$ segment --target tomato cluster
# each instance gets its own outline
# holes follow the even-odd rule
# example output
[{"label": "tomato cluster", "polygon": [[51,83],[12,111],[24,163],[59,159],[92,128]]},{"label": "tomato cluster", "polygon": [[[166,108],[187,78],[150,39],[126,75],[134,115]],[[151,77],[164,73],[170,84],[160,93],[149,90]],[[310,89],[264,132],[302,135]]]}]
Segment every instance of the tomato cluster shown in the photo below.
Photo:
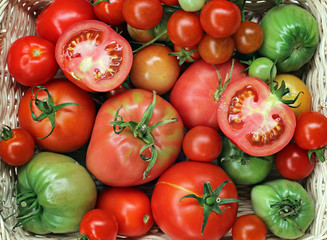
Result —
[{"label": "tomato cluster", "polygon": [[[311,14],[300,7],[288,3],[276,6],[263,15],[261,20],[245,19],[244,5],[226,0],[197,1],[171,0],[69,0],[55,0],[36,17],[36,36],[24,36],[13,43],[8,54],[8,69],[17,83],[28,87],[20,102],[18,110],[19,129],[3,126],[1,133],[0,157],[9,164],[16,166],[25,165],[33,156],[35,149],[69,155],[83,150],[82,164],[104,188],[99,191],[96,207],[83,216],[79,228],[79,239],[114,239],[118,236],[137,237],[146,234],[155,223],[166,234],[174,239],[221,239],[231,228],[234,239],[265,239],[268,229],[274,229],[267,218],[250,215],[237,218],[239,200],[236,185],[257,185],[266,179],[274,163],[281,176],[294,181],[309,177],[319,159],[324,162],[324,150],[327,143],[327,117],[311,108],[311,95],[298,72],[289,72],[299,69],[310,60],[319,38]],[[267,22],[276,20],[281,11],[294,17],[271,29]],[[282,42],[286,39],[295,48],[306,48],[303,54],[293,55]],[[290,53],[285,59],[274,58],[272,47],[284,46],[283,54]],[[294,30],[298,16],[307,20],[298,31]],[[148,195],[138,186],[151,186],[154,190]],[[303,40],[302,45],[290,38],[294,37]],[[282,199],[295,205],[296,200]],[[287,229],[287,236],[292,236],[292,231]],[[311,40],[301,39],[305,35]]]}]

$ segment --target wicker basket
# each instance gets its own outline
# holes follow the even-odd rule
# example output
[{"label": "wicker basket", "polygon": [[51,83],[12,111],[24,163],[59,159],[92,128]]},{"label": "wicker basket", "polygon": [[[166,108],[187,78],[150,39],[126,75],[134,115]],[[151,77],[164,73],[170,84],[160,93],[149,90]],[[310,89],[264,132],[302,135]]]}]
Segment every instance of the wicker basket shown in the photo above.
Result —
[{"label": "wicker basket", "polygon": [[[13,80],[8,71],[6,61],[8,49],[14,40],[25,35],[34,35],[35,31],[34,22],[36,17],[44,7],[50,3],[50,0],[0,0],[0,21],[1,25],[0,34],[0,49],[1,53],[0,62],[0,119],[2,124],[6,124],[15,127],[18,125],[17,118],[17,108],[20,99],[25,89]],[[313,97],[313,104],[312,109],[321,112],[327,116],[327,101],[326,97],[327,93],[327,65],[326,61],[327,47],[327,0],[298,0],[292,2],[300,5],[309,10],[314,16],[318,22],[320,35],[320,43],[313,59],[306,67],[302,78],[306,83]],[[13,195],[16,173],[16,169],[9,166],[0,160],[0,196],[1,200],[0,209],[0,240],[33,239],[76,239],[77,233],[69,235],[58,235],[36,236],[30,234],[26,232],[21,228],[12,229],[16,221],[15,216],[5,219],[6,217],[14,214],[16,210],[15,199]],[[319,162],[311,175],[303,184],[312,196],[315,202],[316,218],[307,232],[301,239],[311,240],[320,240],[327,239],[327,198],[326,189],[327,167],[326,163]],[[239,216],[253,212],[251,208],[251,203],[249,198],[250,188],[238,186],[240,199],[244,201],[239,206]],[[254,11],[263,12],[275,5],[273,0],[254,0],[247,1],[246,8]],[[155,226],[147,235],[133,240],[158,239],[170,239],[157,228]],[[275,169],[269,178],[279,177]],[[267,239],[278,239],[270,234]],[[229,232],[224,239],[231,239]]]}]

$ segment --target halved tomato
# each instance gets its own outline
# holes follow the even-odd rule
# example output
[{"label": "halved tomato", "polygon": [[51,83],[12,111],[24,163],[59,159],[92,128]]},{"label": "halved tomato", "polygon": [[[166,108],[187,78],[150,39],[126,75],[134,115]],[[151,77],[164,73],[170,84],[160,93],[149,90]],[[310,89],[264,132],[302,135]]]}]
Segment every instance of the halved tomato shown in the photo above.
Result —
[{"label": "halved tomato", "polygon": [[131,47],[127,40],[112,29],[109,25],[97,20],[85,20],[72,25],[64,31],[58,40],[56,46],[56,59],[63,72],[68,79],[86,91],[95,92],[104,92],[109,91],[119,86],[125,80],[128,75],[132,65],[133,56]]},{"label": "halved tomato", "polygon": [[280,100],[277,94],[273,94],[267,84],[255,77],[245,77],[236,82],[231,82],[224,91],[218,102],[217,120],[221,131],[237,146],[246,153],[253,156],[265,156],[274,154],[286,146],[292,138],[295,130],[296,122],[295,116],[291,108]]}]

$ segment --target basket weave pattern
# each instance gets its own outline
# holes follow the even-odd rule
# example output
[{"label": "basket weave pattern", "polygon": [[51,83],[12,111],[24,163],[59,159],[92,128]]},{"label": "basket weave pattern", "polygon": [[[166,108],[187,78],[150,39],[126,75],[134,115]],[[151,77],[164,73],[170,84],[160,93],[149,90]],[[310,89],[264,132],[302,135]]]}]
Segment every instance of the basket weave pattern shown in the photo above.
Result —
[{"label": "basket weave pattern", "polygon": [[[34,25],[36,17],[44,7],[52,2],[49,0],[0,0],[0,22],[1,26],[0,33],[0,116],[1,124],[6,124],[12,127],[18,126],[17,117],[17,110],[20,99],[25,89],[22,86],[15,82],[9,74],[6,62],[8,50],[11,44],[18,38],[27,35],[35,35],[35,27]],[[303,78],[312,94],[312,109],[321,112],[327,116],[327,65],[326,61],[327,47],[327,0],[298,0],[296,1],[287,1],[299,4],[310,11],[318,22],[320,35],[320,42],[318,48],[314,57],[311,61],[305,68]],[[17,170],[7,165],[0,160],[0,227],[0,240],[37,239],[76,239],[77,234],[65,235],[60,235],[35,236],[26,232],[21,228],[12,229],[16,222],[15,216],[7,217],[15,214],[16,208],[14,194],[14,189]],[[327,164],[318,162],[311,176],[302,183],[312,196],[315,202],[316,210],[316,216],[310,228],[307,232],[301,239],[309,240],[320,240],[327,239],[327,197],[326,190]],[[237,186],[239,191],[239,197],[244,202],[239,205],[239,209],[238,216],[253,213],[249,197],[250,187]],[[258,12],[263,12],[274,5],[273,0],[253,0],[247,2],[246,8]],[[147,235],[133,240],[160,239],[170,239],[154,227]],[[275,178],[280,177],[275,169],[268,178]],[[268,239],[279,239],[269,234]],[[230,239],[230,231],[224,239]]]}]

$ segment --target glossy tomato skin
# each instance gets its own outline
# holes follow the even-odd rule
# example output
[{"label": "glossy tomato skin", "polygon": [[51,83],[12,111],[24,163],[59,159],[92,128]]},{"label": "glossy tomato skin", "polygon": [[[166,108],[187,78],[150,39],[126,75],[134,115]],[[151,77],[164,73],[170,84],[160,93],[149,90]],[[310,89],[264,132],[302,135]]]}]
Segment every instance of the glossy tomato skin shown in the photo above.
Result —
[{"label": "glossy tomato skin", "polygon": [[[216,117],[217,113],[217,105],[219,97],[219,86],[222,86],[229,77],[233,60],[230,60],[222,64],[216,65],[221,77],[221,84],[219,84],[219,80],[217,72],[214,65],[207,63],[202,60],[191,64],[191,66],[186,69],[176,82],[171,91],[170,100],[173,106],[177,109],[181,116],[185,125],[189,129],[198,125],[208,126],[217,129],[219,128]],[[231,80],[232,81],[237,81],[247,75],[246,71],[242,72],[246,67],[235,59]]]},{"label": "glossy tomato skin", "polygon": [[79,228],[79,233],[83,236],[85,236],[89,238],[87,239],[98,240],[115,240],[117,236],[118,230],[118,224],[116,219],[112,213],[105,211],[101,209],[92,209],[84,215],[81,221]]},{"label": "glossy tomato skin", "polygon": [[[153,114],[149,122],[149,127],[162,120],[169,120],[173,118],[177,118],[177,122],[164,124],[155,128],[151,132],[158,152],[158,156],[155,164],[149,173],[148,178],[143,178],[143,174],[149,163],[140,158],[140,150],[145,144],[143,140],[133,136],[133,133],[127,127],[121,134],[116,134],[110,122],[114,120],[115,113],[121,105],[122,107],[119,113],[125,121],[133,121],[140,122],[145,110],[153,100],[153,93],[142,89],[131,89],[108,99],[101,107],[98,113],[87,152],[86,161],[87,167],[97,179],[107,185],[114,186],[134,186],[148,182],[156,178],[174,162],[177,158],[181,149],[182,141],[184,134],[184,126],[181,118],[175,108],[160,96],[156,96],[156,102]],[[144,154],[149,154],[147,150]]]},{"label": "glossy tomato skin", "polygon": [[308,150],[305,150],[299,147],[294,143],[290,142],[287,146],[277,153],[275,160],[277,169],[282,176],[291,180],[300,180],[305,178],[310,175],[314,168],[315,164],[315,158],[311,157],[311,161],[308,156]]},{"label": "glossy tomato skin", "polygon": [[125,21],[123,15],[123,5],[125,0],[110,0],[110,2],[106,1],[102,1],[100,0],[100,2],[96,4],[95,4],[97,1],[94,2],[93,8],[95,15],[97,19],[110,25],[112,25],[116,26],[123,23]]},{"label": "glossy tomato skin", "polygon": [[296,123],[296,119],[294,114],[290,107],[283,103],[274,95],[270,91],[269,87],[260,79],[253,77],[245,77],[237,82],[231,83],[226,88],[218,102],[217,120],[220,128],[225,135],[239,148],[246,153],[253,156],[266,156],[274,154],[279,151],[291,141],[295,130]]},{"label": "glossy tomato skin", "polygon": [[130,73],[130,78],[133,85],[137,88],[144,89],[150,91],[156,91],[160,95],[168,92],[173,86],[177,80],[179,76],[180,72],[180,66],[177,59],[173,56],[169,54],[173,51],[167,46],[161,45],[153,45],[148,46],[137,52],[134,56],[132,67]]},{"label": "glossy tomato skin", "polygon": [[3,161],[10,165],[15,166],[20,166],[26,163],[33,157],[35,149],[35,142],[32,136],[29,132],[24,129],[20,128],[11,129],[11,134],[10,138],[6,139],[0,139],[0,156]]},{"label": "glossy tomato skin", "polygon": [[[228,175],[219,167],[211,163],[192,161],[183,161],[174,165],[161,175],[157,182],[152,194],[151,203],[154,218],[161,230],[171,238],[177,240],[198,240],[202,239],[211,240],[217,240],[224,236],[232,226],[236,218],[238,207],[238,203],[231,203],[219,206],[225,210],[221,215],[214,212],[210,213],[207,224],[202,235],[201,232],[203,217],[203,207],[194,199],[180,199],[186,195],[191,194],[195,194],[201,197],[203,190],[203,183],[210,182],[212,189],[216,189],[223,181],[227,180],[231,181]],[[231,182],[225,185],[219,196],[221,198],[237,198],[237,191],[234,184]]]},{"label": "glossy tomato skin", "polygon": [[14,78],[18,82],[23,85],[28,86],[32,86],[41,85],[47,82],[53,78],[58,71],[59,67],[56,61],[54,51],[56,46],[51,42],[38,36],[25,36],[18,39],[13,43],[9,49],[7,61],[8,65],[8,69],[10,73]]},{"label": "glossy tomato skin", "polygon": [[[73,105],[61,108],[55,113],[55,126],[53,132],[47,137],[46,137],[51,131],[52,127],[49,118],[38,121],[33,120],[30,105],[32,94],[36,93],[37,89],[30,88],[25,93],[20,102],[18,110],[18,117],[20,126],[30,132],[38,146],[47,150],[61,153],[74,151],[86,144],[90,137],[94,122],[96,113],[95,103],[89,94],[67,80],[65,79],[54,79],[44,85],[48,90],[52,98],[55,105],[71,102],[81,105]],[[35,101],[32,101],[32,109],[37,118],[42,113],[39,108],[35,105]],[[39,100],[48,99],[48,96],[44,90],[38,92],[37,96]]]},{"label": "glossy tomato skin", "polygon": [[46,7],[38,16],[35,23],[36,33],[37,35],[54,43],[55,44],[60,35],[71,25],[77,22],[84,20],[90,20],[96,18],[91,3],[87,0],[72,0],[68,1],[64,0],[54,0],[51,4]]},{"label": "glossy tomato skin", "polygon": [[68,79],[81,88],[87,91],[94,92],[107,92],[117,87],[123,83],[130,71],[133,59],[133,55],[131,47],[127,40],[116,32],[108,25],[98,20],[85,20],[74,24],[65,30],[58,40],[55,50],[56,59],[63,72]]},{"label": "glossy tomato skin", "polygon": [[258,216],[251,214],[246,214],[248,215],[243,215],[236,219],[236,220],[232,228],[232,234],[233,240],[265,240],[267,235],[267,228],[263,220],[261,220]]},{"label": "glossy tomato skin", "polygon": [[141,190],[137,188],[133,187],[119,188],[121,187],[110,187],[105,189],[99,194],[96,207],[104,210],[114,215],[118,223],[118,234],[123,236],[132,237],[136,237],[141,236],[145,234],[150,230],[154,223],[154,220],[152,214],[150,200],[148,196]]},{"label": "glossy tomato skin", "polygon": [[316,111],[307,111],[302,113],[297,117],[296,122],[296,127],[294,135],[294,140],[297,145],[301,148],[307,150],[312,150],[321,148],[327,145],[327,117],[321,113]]}]

